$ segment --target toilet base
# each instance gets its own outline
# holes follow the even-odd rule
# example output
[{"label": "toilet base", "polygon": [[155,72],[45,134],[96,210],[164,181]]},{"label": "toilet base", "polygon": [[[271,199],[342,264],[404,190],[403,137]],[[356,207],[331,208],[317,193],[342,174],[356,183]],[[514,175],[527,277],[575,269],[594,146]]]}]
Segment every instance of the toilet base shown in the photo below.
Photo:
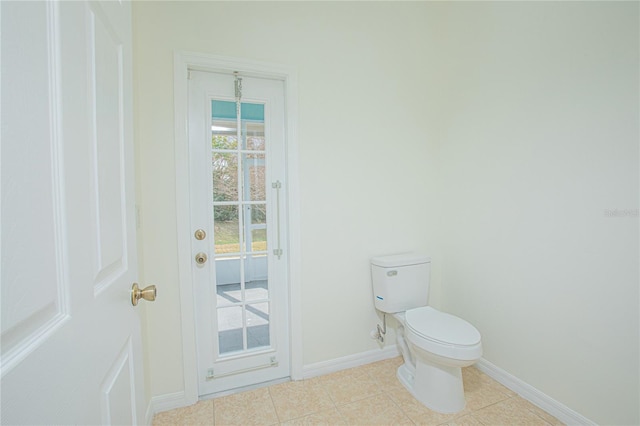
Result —
[{"label": "toilet base", "polygon": [[397,377],[403,386],[413,395],[413,391],[414,375],[409,369],[406,363],[404,363],[397,369]]},{"label": "toilet base", "polygon": [[420,402],[428,408],[434,411],[446,414],[456,413],[464,409],[465,405],[464,391],[461,368],[434,364],[422,359],[416,362],[415,373],[412,373],[411,368],[406,363],[399,367],[397,371],[397,376],[399,380],[408,391]]}]

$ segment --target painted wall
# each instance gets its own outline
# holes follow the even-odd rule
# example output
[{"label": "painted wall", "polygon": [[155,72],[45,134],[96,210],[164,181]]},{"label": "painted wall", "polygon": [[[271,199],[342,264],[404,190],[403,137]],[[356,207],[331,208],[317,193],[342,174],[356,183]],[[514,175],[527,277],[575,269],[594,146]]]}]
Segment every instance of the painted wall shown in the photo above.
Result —
[{"label": "painted wall", "polygon": [[[450,83],[441,104],[441,194],[444,222],[442,237],[444,308],[468,319],[482,331],[486,359],[599,424],[639,424],[639,247],[639,84],[640,73],[638,3],[568,3],[458,4],[445,7],[448,19],[441,36],[446,52],[440,56]],[[610,217],[609,210],[631,210],[622,217]]]},{"label": "painted wall", "polygon": [[[154,396],[183,390],[176,232],[173,126],[173,51],[182,50],[253,59],[291,66],[298,71],[299,113],[298,131],[300,206],[302,245],[302,280],[293,284],[302,288],[304,365],[379,348],[368,334],[379,320],[373,307],[368,259],[372,256],[418,249],[435,254],[436,211],[436,147],[423,111],[430,99],[428,60],[415,43],[424,36],[424,4],[353,4],[206,2],[134,2],[134,31],[137,141],[139,145],[139,173],[144,281],[158,285],[158,300],[147,309],[148,386]],[[434,283],[439,269],[434,259]],[[405,49],[408,40],[414,47]],[[432,300],[437,303],[437,290]]]},{"label": "painted wall", "polygon": [[638,217],[606,217],[607,209],[638,209],[638,3],[405,3],[135,2],[134,7],[136,110],[144,280],[159,285],[159,298],[147,313],[148,381],[152,396],[182,391],[180,327],[174,189],[172,66],[173,50],[185,50],[274,62],[297,68],[299,80],[299,155],[302,238],[302,281],[303,309],[304,361],[306,365],[376,348],[368,333],[377,320],[371,301],[368,260],[371,255],[415,249],[434,255],[432,303],[468,319],[483,332],[486,359],[598,423],[638,423]]}]

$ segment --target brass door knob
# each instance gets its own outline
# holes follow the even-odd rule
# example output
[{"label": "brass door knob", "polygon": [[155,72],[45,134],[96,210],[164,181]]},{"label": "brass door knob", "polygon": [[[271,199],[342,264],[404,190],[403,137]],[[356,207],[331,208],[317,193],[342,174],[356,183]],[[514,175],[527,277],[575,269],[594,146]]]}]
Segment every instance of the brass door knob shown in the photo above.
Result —
[{"label": "brass door knob", "polygon": [[206,254],[202,252],[196,254],[195,259],[196,263],[200,265],[202,265],[206,262],[208,258]]},{"label": "brass door knob", "polygon": [[131,296],[131,301],[133,306],[137,306],[139,300],[142,299],[149,301],[155,301],[157,293],[156,286],[152,285],[148,286],[141,290],[139,288],[137,283],[134,283],[132,287]]}]

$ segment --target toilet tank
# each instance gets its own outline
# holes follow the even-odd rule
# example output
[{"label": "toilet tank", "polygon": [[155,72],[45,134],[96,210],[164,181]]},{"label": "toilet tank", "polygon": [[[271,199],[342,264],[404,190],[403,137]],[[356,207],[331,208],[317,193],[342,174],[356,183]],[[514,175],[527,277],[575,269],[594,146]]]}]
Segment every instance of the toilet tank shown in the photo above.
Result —
[{"label": "toilet tank", "polygon": [[388,313],[402,312],[410,309],[427,305],[428,301],[431,258],[416,252],[396,255],[375,257],[371,259],[371,270],[374,301],[376,309]]}]

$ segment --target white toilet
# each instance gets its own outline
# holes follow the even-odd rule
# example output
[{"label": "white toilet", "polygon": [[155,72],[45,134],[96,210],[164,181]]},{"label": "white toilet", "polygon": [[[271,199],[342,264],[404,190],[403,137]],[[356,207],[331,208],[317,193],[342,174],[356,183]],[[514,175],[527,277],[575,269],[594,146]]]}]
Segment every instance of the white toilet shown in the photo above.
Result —
[{"label": "white toilet", "polygon": [[397,343],[405,362],[398,370],[397,375],[401,383],[412,393],[414,397],[430,409],[443,413],[454,413],[463,410],[465,403],[461,367],[472,365],[482,356],[481,335],[474,326],[460,318],[437,310],[428,306],[431,257],[413,253],[397,255],[376,257],[371,259],[372,279],[375,307],[382,312],[392,314],[398,322]]}]

